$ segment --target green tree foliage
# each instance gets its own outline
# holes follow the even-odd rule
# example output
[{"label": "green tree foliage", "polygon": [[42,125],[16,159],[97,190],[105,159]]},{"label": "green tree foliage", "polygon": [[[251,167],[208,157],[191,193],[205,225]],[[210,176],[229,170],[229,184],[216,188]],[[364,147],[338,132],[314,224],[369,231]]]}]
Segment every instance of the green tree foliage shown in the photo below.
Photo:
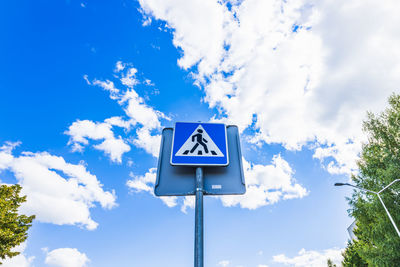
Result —
[{"label": "green tree foliage", "polygon": [[9,186],[5,185],[1,185],[0,188],[0,259],[1,261],[8,257],[10,258],[19,254],[19,252],[13,252],[12,249],[23,242],[27,239],[27,232],[35,216],[18,215],[18,209],[22,203],[26,201],[26,196],[20,197],[21,186],[17,185],[13,185]]},{"label": "green tree foliage", "polygon": [[327,262],[327,266],[330,267],[337,267],[336,264],[335,265],[331,259],[328,259]]},{"label": "green tree foliage", "polygon": [[[355,184],[363,188],[369,189],[376,192],[394,180],[400,178],[400,95],[392,95],[389,99],[390,107],[377,116],[369,112],[367,120],[363,123],[363,129],[368,135],[368,141],[365,145],[364,143],[358,164],[359,170],[359,175],[352,177]],[[349,200],[351,208],[348,213],[357,220],[357,227],[354,232],[358,240],[355,247],[356,251],[361,258],[367,262],[369,266],[400,266],[400,240],[383,207],[376,195],[358,190],[355,190],[350,200]],[[400,182],[393,185],[382,193],[381,196],[397,225],[400,226]]]},{"label": "green tree foliage", "polygon": [[343,258],[342,265],[344,267],[368,267],[368,265],[360,256],[357,251],[357,249],[359,245],[357,241],[353,240],[352,242],[348,242],[347,246],[345,250],[342,254]]}]

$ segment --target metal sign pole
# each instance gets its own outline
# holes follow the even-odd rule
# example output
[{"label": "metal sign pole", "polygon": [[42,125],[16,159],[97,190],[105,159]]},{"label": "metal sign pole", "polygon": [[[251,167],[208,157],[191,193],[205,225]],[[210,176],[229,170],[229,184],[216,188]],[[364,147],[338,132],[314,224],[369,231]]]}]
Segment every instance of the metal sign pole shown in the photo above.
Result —
[{"label": "metal sign pole", "polygon": [[218,123],[189,123],[177,122],[174,128],[165,128],[162,132],[161,146],[154,192],[156,196],[181,196],[196,195],[195,206],[194,267],[204,267],[204,232],[203,197],[207,195],[231,195],[244,194],[246,189],[243,171],[239,132],[237,126],[228,126]]},{"label": "metal sign pole", "polygon": [[204,245],[203,240],[203,171],[202,167],[196,167],[196,191],[195,214],[195,252],[194,267],[203,267],[203,260],[204,256],[203,249]]}]

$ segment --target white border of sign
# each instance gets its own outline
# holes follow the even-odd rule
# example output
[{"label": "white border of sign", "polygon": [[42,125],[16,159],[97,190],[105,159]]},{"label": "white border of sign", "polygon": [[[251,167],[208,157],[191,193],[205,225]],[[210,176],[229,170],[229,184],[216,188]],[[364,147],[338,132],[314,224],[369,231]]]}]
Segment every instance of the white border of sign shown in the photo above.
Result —
[{"label": "white border of sign", "polygon": [[[219,123],[201,122],[175,122],[175,124],[173,130],[173,136],[172,140],[171,153],[170,164],[174,166],[228,166],[229,164],[229,154],[228,149],[227,130],[227,126],[223,123]],[[184,123],[203,124],[217,124],[224,125],[225,140],[226,152],[225,150],[227,161],[227,163],[225,164],[205,164],[197,163],[199,164],[193,163],[172,163],[175,134],[176,124],[178,123]]]}]

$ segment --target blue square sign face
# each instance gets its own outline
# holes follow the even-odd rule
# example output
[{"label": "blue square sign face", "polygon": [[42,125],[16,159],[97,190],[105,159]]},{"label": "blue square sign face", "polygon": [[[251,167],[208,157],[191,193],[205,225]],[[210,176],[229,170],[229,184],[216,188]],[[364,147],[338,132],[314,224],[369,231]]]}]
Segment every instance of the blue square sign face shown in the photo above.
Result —
[{"label": "blue square sign face", "polygon": [[172,146],[171,161],[171,165],[203,166],[227,166],[229,162],[227,141],[226,128],[225,124],[219,123],[201,123],[177,122],[174,129]]}]

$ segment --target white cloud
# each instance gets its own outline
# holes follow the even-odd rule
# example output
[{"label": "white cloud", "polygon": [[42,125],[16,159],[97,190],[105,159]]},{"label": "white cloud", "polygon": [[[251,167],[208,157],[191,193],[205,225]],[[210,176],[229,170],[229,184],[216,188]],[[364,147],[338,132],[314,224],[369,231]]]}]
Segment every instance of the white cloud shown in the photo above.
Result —
[{"label": "white cloud", "polygon": [[225,267],[229,266],[230,262],[231,261],[225,260],[221,260],[223,261],[218,262],[218,266]]},{"label": "white cloud", "polygon": [[[118,116],[111,117],[104,120],[104,122],[95,122],[88,120],[78,120],[72,124],[65,133],[70,136],[69,144],[72,145],[73,151],[81,151],[89,144],[89,140],[100,140],[103,142],[92,146],[95,148],[103,151],[115,162],[121,163],[123,154],[130,151],[129,142],[138,147],[143,149],[148,153],[155,157],[158,155],[161,137],[159,133],[161,130],[161,120],[171,120],[166,115],[146,104],[144,100],[133,88],[137,84],[142,83],[147,86],[153,86],[150,80],[146,79],[142,82],[136,77],[137,69],[133,67],[130,64],[117,61],[114,72],[118,73],[119,82],[128,89],[122,90],[116,88],[114,82],[107,80],[103,81],[95,79],[91,82],[85,74],[84,78],[88,84],[98,86],[109,92],[110,98],[117,101],[126,114],[125,118]],[[126,134],[130,133],[134,127],[136,135],[129,134],[131,137],[115,137],[114,131],[113,127],[119,127],[124,129]]]},{"label": "white cloud", "polygon": [[[142,192],[147,192],[153,195],[154,186],[156,179],[156,172],[157,172],[156,168],[151,168],[145,175],[141,176],[137,176],[132,173],[130,173],[131,178],[133,179],[127,181],[126,184],[129,188],[133,190],[137,193]],[[174,196],[166,196],[164,197],[158,197],[169,207],[176,207],[178,198]]]},{"label": "white cloud", "polygon": [[[137,69],[132,67],[133,68],[128,68],[128,69],[125,74],[123,74],[120,80],[122,84],[130,88],[133,88],[136,84],[140,83],[139,82],[136,78]],[[118,64],[117,65],[118,67]]]},{"label": "white cloud", "polygon": [[114,72],[118,72],[116,73],[120,72],[125,69],[126,65],[126,64],[121,61],[117,61],[114,71]]},{"label": "white cloud", "polygon": [[112,130],[112,125],[121,126],[129,126],[129,123],[121,120],[119,117],[113,117],[108,119],[103,123],[97,123],[87,120],[78,120],[72,124],[69,128],[65,133],[71,137],[68,144],[72,145],[73,151],[82,151],[85,145],[89,143],[88,139],[97,140],[102,140],[101,143],[93,146],[94,148],[102,151],[111,158],[112,161],[121,163],[123,154],[130,151],[130,147],[120,136],[116,138]]},{"label": "white cloud", "polygon": [[149,86],[155,86],[155,84],[149,79],[145,79],[144,84],[145,84]]},{"label": "white cloud", "polygon": [[177,202],[178,198],[175,196],[161,196],[163,197],[159,197],[164,203],[165,204],[169,207],[171,208],[177,206],[178,203]]},{"label": "white cloud", "polygon": [[216,107],[226,116],[225,120],[239,125],[242,130],[251,126],[255,117],[254,129],[259,133],[251,137],[253,142],[279,143],[292,150],[299,150],[305,145],[317,149],[315,157],[321,159],[330,173],[353,173],[356,167],[354,162],[365,138],[361,131],[361,124],[367,110],[380,111],[386,104],[386,99],[391,92],[399,92],[400,76],[400,29],[394,25],[399,25],[400,2],[393,0],[379,1],[367,0],[345,1],[316,1],[312,0],[292,1],[228,1],[233,7],[228,9],[225,1],[209,0],[175,1],[139,0],[144,15],[166,21],[173,30],[173,44],[184,52],[178,63],[182,68],[187,69],[194,66],[196,83],[205,89],[205,100],[212,107]]},{"label": "white cloud", "polygon": [[303,248],[299,252],[297,257],[290,258],[283,254],[273,256],[273,261],[279,263],[296,267],[318,267],[327,266],[327,260],[330,259],[332,260],[334,264],[340,265],[342,260],[341,249],[328,249],[321,252],[312,250],[308,251]]},{"label": "white cloud", "polygon": [[[331,174],[351,173],[352,171],[357,169],[356,161],[354,159],[355,155],[357,155],[360,149],[360,143],[348,142],[342,144],[332,144],[331,146],[319,147],[316,148],[313,157],[318,159],[322,162],[330,161],[324,165],[325,167]],[[333,160],[327,160],[331,158]]]},{"label": "white cloud", "polygon": [[110,209],[116,205],[115,201],[116,199],[114,192],[108,192],[103,190],[102,186],[97,177],[89,172],[84,165],[79,164],[77,165],[68,163],[61,157],[52,155],[46,152],[24,152],[17,157],[12,154],[12,145],[6,144],[0,148],[0,171],[7,169],[12,172],[22,187],[22,194],[27,196],[27,202],[21,206],[21,212],[29,214],[35,214],[38,221],[57,224],[81,225],[90,230],[95,229],[98,224],[92,220],[89,209],[95,206],[96,201],[104,208]]},{"label": "white cloud", "polygon": [[158,157],[158,155],[160,148],[161,139],[161,135],[157,134],[158,135],[152,135],[150,130],[147,128],[141,128],[137,130],[137,138],[133,139],[132,141],[137,147],[142,148],[148,153],[155,157]]},{"label": "white cloud", "polygon": [[5,142],[5,144],[0,147],[0,171],[7,168],[12,162],[14,158],[13,157],[11,153],[12,153],[13,149],[21,144],[21,142]]},{"label": "white cloud", "polygon": [[183,202],[182,207],[181,205],[181,210],[183,213],[187,213],[187,208],[194,209],[195,207],[195,196],[185,196]]},{"label": "white cloud", "polygon": [[125,121],[122,117],[118,116],[113,116],[115,117],[111,117],[104,120],[104,122],[110,125],[115,126],[126,129],[126,130],[130,130],[133,125],[134,127],[135,123],[131,120],[129,120]]},{"label": "white cloud", "polygon": [[4,267],[28,267],[33,266],[32,263],[35,257],[34,256],[28,257],[26,257],[23,253],[12,258],[8,258],[3,261],[1,266]]},{"label": "white cloud", "polygon": [[87,266],[87,263],[91,260],[85,255],[87,254],[79,252],[76,248],[58,248],[46,253],[45,263],[50,266],[61,267],[82,267]]},{"label": "white cloud", "polygon": [[151,107],[145,104],[144,100],[137,93],[137,92],[132,89],[128,89],[125,93],[121,98],[119,102],[123,107],[126,115],[134,121],[149,129],[158,129],[161,125],[159,120],[162,118],[168,119],[163,113],[155,110]]},{"label": "white cloud", "polygon": [[267,205],[273,204],[281,200],[297,198],[302,198],[308,194],[307,190],[299,184],[296,181],[293,177],[294,172],[290,166],[280,155],[274,156],[270,165],[263,165],[251,164],[244,159],[243,158],[244,174],[246,178],[247,190],[245,195],[236,196],[232,195],[221,196],[221,199],[224,206],[234,206],[239,205],[243,208],[254,209]]},{"label": "white cloud", "polygon": [[143,176],[135,176],[131,171],[130,175],[133,179],[127,181],[126,185],[130,188],[136,190],[134,191],[139,192],[143,191],[151,193],[153,190],[154,185],[156,180],[156,168],[152,168]]},{"label": "white cloud", "polygon": [[29,267],[33,266],[32,263],[35,258],[34,256],[28,257],[25,255],[24,251],[26,248],[26,241],[15,248],[12,250],[15,251],[22,253],[12,258],[6,258],[5,260],[1,260],[2,264],[1,266],[4,267]]},{"label": "white cloud", "polygon": [[126,152],[130,151],[130,147],[123,141],[121,137],[117,138],[104,140],[101,144],[95,145],[94,146],[96,149],[104,151],[105,153],[109,155],[112,161],[121,162],[122,162],[122,154]]},{"label": "white cloud", "polygon": [[118,99],[120,91],[120,90],[116,88],[113,82],[108,80],[104,81],[94,79],[92,83],[90,83],[86,75],[86,81],[90,84],[99,86],[110,93],[110,98],[116,100],[114,99]]},{"label": "white cloud", "polygon": [[197,0],[189,1],[181,0],[172,2],[159,0],[139,0],[144,14],[153,16],[157,19],[167,21],[170,27],[174,28],[174,45],[180,48],[184,51],[184,56],[177,62],[180,66],[186,69],[200,61],[199,67],[208,73],[213,72],[215,67],[222,58],[224,52],[223,45],[225,35],[227,34],[223,26],[229,19],[225,17],[231,15],[227,12],[227,8],[216,1],[209,1]]}]

